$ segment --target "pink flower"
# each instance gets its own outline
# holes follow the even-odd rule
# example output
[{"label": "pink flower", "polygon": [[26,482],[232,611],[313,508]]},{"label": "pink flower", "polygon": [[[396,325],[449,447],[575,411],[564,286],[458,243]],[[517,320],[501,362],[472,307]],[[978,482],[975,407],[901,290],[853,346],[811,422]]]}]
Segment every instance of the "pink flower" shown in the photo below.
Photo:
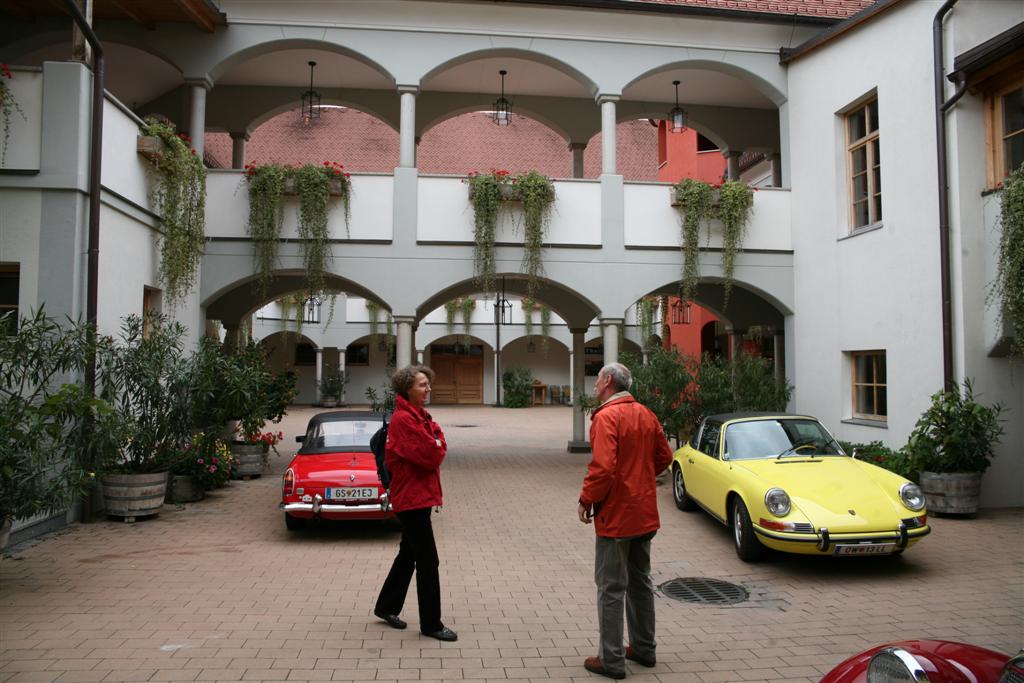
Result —
[{"label": "pink flower", "polygon": [[215,466],[210,466],[209,468],[209,472],[211,473],[215,473],[217,471],[217,467]]}]

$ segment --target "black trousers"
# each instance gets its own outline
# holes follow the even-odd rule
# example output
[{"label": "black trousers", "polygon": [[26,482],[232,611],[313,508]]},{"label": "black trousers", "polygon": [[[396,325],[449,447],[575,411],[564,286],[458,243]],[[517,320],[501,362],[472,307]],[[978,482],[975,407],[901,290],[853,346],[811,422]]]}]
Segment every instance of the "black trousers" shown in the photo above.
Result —
[{"label": "black trousers", "polygon": [[421,509],[398,512],[397,516],[402,528],[402,536],[398,553],[377,599],[375,610],[380,613],[398,615],[402,611],[414,570],[417,578],[417,594],[421,632],[434,632],[442,629],[440,600],[439,561],[431,524],[431,507]]}]

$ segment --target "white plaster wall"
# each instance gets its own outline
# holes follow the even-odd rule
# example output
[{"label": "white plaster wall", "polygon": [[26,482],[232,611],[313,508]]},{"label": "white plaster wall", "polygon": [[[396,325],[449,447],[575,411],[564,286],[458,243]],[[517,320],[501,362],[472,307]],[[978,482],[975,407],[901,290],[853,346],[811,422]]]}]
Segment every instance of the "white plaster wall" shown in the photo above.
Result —
[{"label": "white plaster wall", "polygon": [[[671,206],[672,186],[664,183],[626,183],[624,190],[625,214],[625,245],[635,247],[680,247],[680,215],[677,208]],[[754,203],[743,244],[743,249],[792,250],[791,228],[790,191],[771,188],[758,190],[754,194]],[[705,238],[706,233],[701,234],[701,247],[722,248],[722,228],[720,220],[711,221],[710,241]]]},{"label": "white plaster wall", "polygon": [[[390,241],[392,237],[393,200],[392,196],[393,180],[391,175],[352,175],[351,219],[346,230],[343,206],[338,198],[333,198],[329,206],[328,219],[331,238],[338,240],[359,240]],[[248,238],[246,223],[249,207],[247,187],[242,170],[208,170],[206,215],[208,237]],[[282,202],[284,213],[281,237],[294,239],[298,237],[298,197],[285,195]]]},{"label": "white plaster wall", "polygon": [[[15,110],[10,113],[10,126],[8,130],[8,144],[1,168],[12,169],[39,169],[41,157],[42,113],[43,78],[41,69],[11,66],[12,78],[5,80],[21,113]],[[1,136],[0,144],[4,144]]]},{"label": "white plaster wall", "polygon": [[[794,376],[796,409],[819,415],[840,438],[856,441],[881,440],[892,446],[902,445],[930,396],[942,383],[937,211],[934,166],[935,153],[931,77],[931,3],[904,3],[887,12],[884,17],[797,60],[790,68],[789,110],[792,138],[792,195],[795,301]],[[836,113],[877,88],[880,115],[881,175],[884,220],[881,229],[848,238],[845,144],[842,120]],[[852,415],[849,368],[844,351],[886,349],[888,370],[888,428],[882,429],[840,423]]]},{"label": "white plaster wall", "polygon": [[[444,242],[473,243],[474,216],[467,183],[461,178],[434,176],[420,176],[418,190],[418,240],[428,242]],[[576,180],[557,180],[555,184],[556,199],[553,204],[545,243],[564,245],[597,245],[601,244],[600,227],[600,184],[594,181]],[[517,202],[505,202],[500,206],[495,238],[497,243],[521,244],[523,240],[522,205]]]},{"label": "white plaster wall", "polygon": [[158,280],[159,255],[155,245],[156,231],[105,204],[101,210],[100,255],[97,324],[100,333],[117,336],[124,316],[142,313],[144,286],[160,288]]},{"label": "white plaster wall", "polygon": [[137,119],[124,111],[112,100],[106,99],[104,103],[104,121],[102,155],[102,170],[101,174],[103,186],[142,207],[150,210],[149,190],[153,177],[152,164],[136,151],[139,132]]},{"label": "white plaster wall", "polygon": [[42,194],[35,190],[22,190],[5,188],[0,191],[0,262],[19,264],[19,316],[25,316],[38,307],[38,278],[40,238],[39,227],[41,218]]}]

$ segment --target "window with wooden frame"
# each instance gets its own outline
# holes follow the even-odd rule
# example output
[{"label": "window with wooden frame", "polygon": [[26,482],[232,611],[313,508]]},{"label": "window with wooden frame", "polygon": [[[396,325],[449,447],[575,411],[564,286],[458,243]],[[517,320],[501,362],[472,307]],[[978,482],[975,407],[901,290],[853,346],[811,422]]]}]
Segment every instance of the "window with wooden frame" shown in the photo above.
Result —
[{"label": "window with wooden frame", "polygon": [[0,264],[0,319],[6,315],[11,314],[5,319],[6,323],[0,330],[0,334],[13,335],[17,333],[19,321],[19,296],[20,266],[16,264]]},{"label": "window with wooden frame", "polygon": [[988,93],[985,98],[988,162],[988,188],[995,188],[1012,172],[1024,164],[1024,73],[1018,73],[1004,81],[1002,86]]},{"label": "window with wooden frame", "polygon": [[852,412],[854,418],[882,421],[887,421],[886,353],[882,350],[851,352],[852,368]]},{"label": "window with wooden frame", "polygon": [[850,231],[880,223],[882,219],[882,207],[878,101],[876,96],[845,113],[845,122],[849,187]]}]

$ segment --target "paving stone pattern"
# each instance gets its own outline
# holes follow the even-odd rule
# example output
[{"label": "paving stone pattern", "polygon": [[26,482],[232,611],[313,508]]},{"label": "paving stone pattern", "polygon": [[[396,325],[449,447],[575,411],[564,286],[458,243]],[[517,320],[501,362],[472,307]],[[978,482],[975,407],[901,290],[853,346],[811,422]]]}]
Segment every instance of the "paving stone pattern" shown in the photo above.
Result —
[{"label": "paving stone pattern", "polygon": [[[564,452],[572,424],[568,407],[541,407],[515,411],[490,408],[436,407],[434,412],[449,438],[450,450],[442,471],[446,505],[433,519],[440,552],[444,620],[460,634],[455,644],[420,637],[413,589],[403,615],[411,624],[407,632],[390,629],[370,614],[376,593],[396,551],[400,533],[388,523],[333,524],[289,534],[278,509],[279,479],[312,408],[295,409],[282,425],[292,445],[272,462],[272,473],[254,481],[236,481],[195,504],[165,506],[158,516],[129,525],[113,520],[78,525],[35,542],[12,547],[0,561],[0,683],[122,681],[598,680],[582,668],[582,659],[597,652],[592,529],[576,520],[576,500],[589,456]],[[815,681],[842,659],[875,643],[916,636],[966,641],[1013,653],[1024,644],[1024,510],[987,511],[973,520],[934,519],[934,534],[901,558],[803,558],[776,554],[759,564],[744,564],[735,556],[727,529],[703,514],[678,512],[667,483],[658,488],[663,527],[653,543],[653,570],[657,584],[676,577],[713,577],[741,584],[751,592],[750,602],[726,607],[692,605],[657,596],[658,664],[653,670],[626,665],[634,682]]]}]

